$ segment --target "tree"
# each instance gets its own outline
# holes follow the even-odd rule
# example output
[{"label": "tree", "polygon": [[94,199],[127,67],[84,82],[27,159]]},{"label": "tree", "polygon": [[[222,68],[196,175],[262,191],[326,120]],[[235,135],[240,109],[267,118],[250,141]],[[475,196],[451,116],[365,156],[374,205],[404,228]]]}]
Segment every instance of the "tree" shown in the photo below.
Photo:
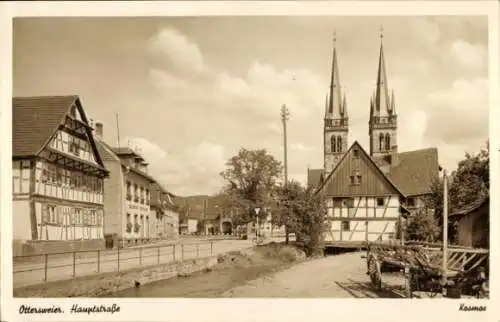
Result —
[{"label": "tree", "polygon": [[[489,194],[489,142],[486,142],[486,147],[480,150],[480,152],[472,155],[468,153],[465,154],[465,158],[459,162],[456,170],[452,172],[448,179],[448,209],[450,213],[466,206]],[[432,193],[424,199],[425,204],[428,209],[434,209],[435,213],[435,218],[439,227],[443,227],[443,198],[444,186],[443,179],[440,178],[432,183]],[[456,240],[457,231],[455,226],[450,223],[448,234],[451,241]],[[438,238],[442,238],[442,229],[440,229]]]},{"label": "tree", "polygon": [[[251,222],[256,219],[255,212],[255,208],[259,207],[263,209],[268,207],[272,203],[276,193],[277,183],[282,171],[281,163],[278,161],[264,149],[256,150],[249,150],[242,148],[237,155],[232,157],[226,163],[226,169],[219,174],[228,182],[222,191],[228,198],[232,207],[236,210],[233,217],[233,222],[237,225]],[[266,215],[266,211],[261,211],[259,214],[260,219],[265,219]]]},{"label": "tree", "polygon": [[274,223],[278,225],[284,225],[288,228],[290,232],[294,232],[298,243],[302,245],[308,255],[314,255],[322,249],[323,236],[327,223],[327,215],[323,195],[319,193],[315,194],[313,190],[302,187],[300,183],[296,181],[291,181],[287,186],[279,188],[279,201],[278,206],[275,212],[277,214],[273,218]]}]

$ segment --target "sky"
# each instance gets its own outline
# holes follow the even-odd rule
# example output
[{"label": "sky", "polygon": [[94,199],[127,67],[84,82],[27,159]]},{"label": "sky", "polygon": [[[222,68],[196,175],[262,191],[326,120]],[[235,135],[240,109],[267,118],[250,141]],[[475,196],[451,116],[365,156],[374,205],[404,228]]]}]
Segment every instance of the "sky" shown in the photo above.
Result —
[{"label": "sky", "polygon": [[121,145],[137,146],[150,163],[150,172],[169,190],[177,195],[210,194],[218,192],[224,183],[219,174],[225,167],[225,162],[242,148],[253,149],[265,148],[279,160],[283,161],[283,132],[279,109],[285,103],[291,112],[288,127],[288,176],[305,184],[307,168],[323,168],[323,117],[331,70],[332,36],[335,30],[341,85],[346,96],[350,120],[349,145],[356,140],[368,150],[369,103],[376,81],[381,26],[384,31],[384,49],[389,88],[394,91],[398,121],[398,148],[400,152],[437,146],[440,164],[449,171],[453,171],[466,152],[478,152],[488,138],[488,35],[487,18],[479,16],[363,17],[307,16],[244,17],[93,18],[14,18],[13,51],[13,96],[26,96],[79,94],[88,117],[104,124],[104,139],[112,145],[117,145],[117,112]]}]

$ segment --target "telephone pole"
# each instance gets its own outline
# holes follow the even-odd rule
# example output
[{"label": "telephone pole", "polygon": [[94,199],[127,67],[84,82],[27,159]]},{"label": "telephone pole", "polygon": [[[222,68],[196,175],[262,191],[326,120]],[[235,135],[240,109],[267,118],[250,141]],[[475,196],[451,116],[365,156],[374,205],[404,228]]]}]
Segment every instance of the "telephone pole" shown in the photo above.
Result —
[{"label": "telephone pole", "polygon": [[[281,109],[281,118],[283,125],[283,131],[284,139],[283,137],[284,151],[284,181],[285,189],[287,188],[288,184],[288,177],[287,156],[287,122],[289,118],[290,114],[288,109],[284,103]],[[287,245],[289,241],[288,226],[288,225],[289,224],[285,223],[285,241]]]},{"label": "telephone pole", "polygon": [[289,118],[289,111],[285,104],[284,103],[281,109],[281,118],[283,125],[283,130],[284,138],[283,136],[284,150],[284,176],[285,186],[287,186],[288,182],[288,178],[287,157],[287,122]]}]

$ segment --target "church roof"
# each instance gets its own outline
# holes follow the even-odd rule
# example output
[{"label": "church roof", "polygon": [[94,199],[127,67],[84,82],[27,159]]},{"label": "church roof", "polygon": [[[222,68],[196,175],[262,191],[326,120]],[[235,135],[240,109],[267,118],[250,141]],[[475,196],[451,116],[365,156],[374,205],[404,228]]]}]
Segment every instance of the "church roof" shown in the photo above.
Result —
[{"label": "church roof", "polygon": [[312,187],[317,185],[320,181],[322,175],[324,171],[323,169],[308,169],[307,180],[307,187]]},{"label": "church roof", "polygon": [[438,152],[436,148],[429,148],[399,153],[398,154],[398,162],[395,166],[391,166],[389,172],[388,176],[402,191],[406,196],[415,195],[421,195],[430,193],[433,181],[438,179],[439,175]]},{"label": "church roof", "polygon": [[[394,166],[390,166],[387,176],[390,180],[405,196],[420,195],[426,194],[431,192],[431,185],[434,179],[438,179],[439,171],[437,148],[428,148],[417,150],[398,153],[398,163]],[[307,183],[308,187],[317,186],[320,182],[321,175],[323,174],[324,169],[308,169]]]}]

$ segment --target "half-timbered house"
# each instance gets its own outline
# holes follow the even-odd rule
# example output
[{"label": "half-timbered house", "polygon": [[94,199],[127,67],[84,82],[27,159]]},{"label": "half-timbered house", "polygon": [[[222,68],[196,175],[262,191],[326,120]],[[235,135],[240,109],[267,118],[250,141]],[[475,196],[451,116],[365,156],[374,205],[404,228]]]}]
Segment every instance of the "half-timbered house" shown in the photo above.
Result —
[{"label": "half-timbered house", "polygon": [[12,146],[13,170],[13,228],[14,250],[15,254],[31,252],[60,251],[79,249],[87,246],[93,248],[102,244],[103,236],[104,206],[103,193],[104,178],[108,175],[94,141],[93,134],[81,102],[78,96],[15,97],[12,104],[13,130]]},{"label": "half-timbered house", "polygon": [[357,242],[370,240],[395,238],[397,219],[406,214],[411,216],[418,215],[420,211],[433,211],[425,208],[424,198],[432,192],[432,184],[439,176],[438,152],[436,148],[399,152],[397,142],[398,120],[394,95],[388,88],[383,46],[382,40],[380,46],[376,87],[370,101],[370,110],[368,127],[369,137],[369,150],[368,154],[357,141],[348,149],[349,120],[345,95],[341,90],[336,48],[334,44],[330,89],[325,105],[324,130],[323,134],[324,150],[324,169],[308,169],[307,178],[307,185],[324,194],[332,221],[331,230],[324,236],[332,241],[353,241]]}]

